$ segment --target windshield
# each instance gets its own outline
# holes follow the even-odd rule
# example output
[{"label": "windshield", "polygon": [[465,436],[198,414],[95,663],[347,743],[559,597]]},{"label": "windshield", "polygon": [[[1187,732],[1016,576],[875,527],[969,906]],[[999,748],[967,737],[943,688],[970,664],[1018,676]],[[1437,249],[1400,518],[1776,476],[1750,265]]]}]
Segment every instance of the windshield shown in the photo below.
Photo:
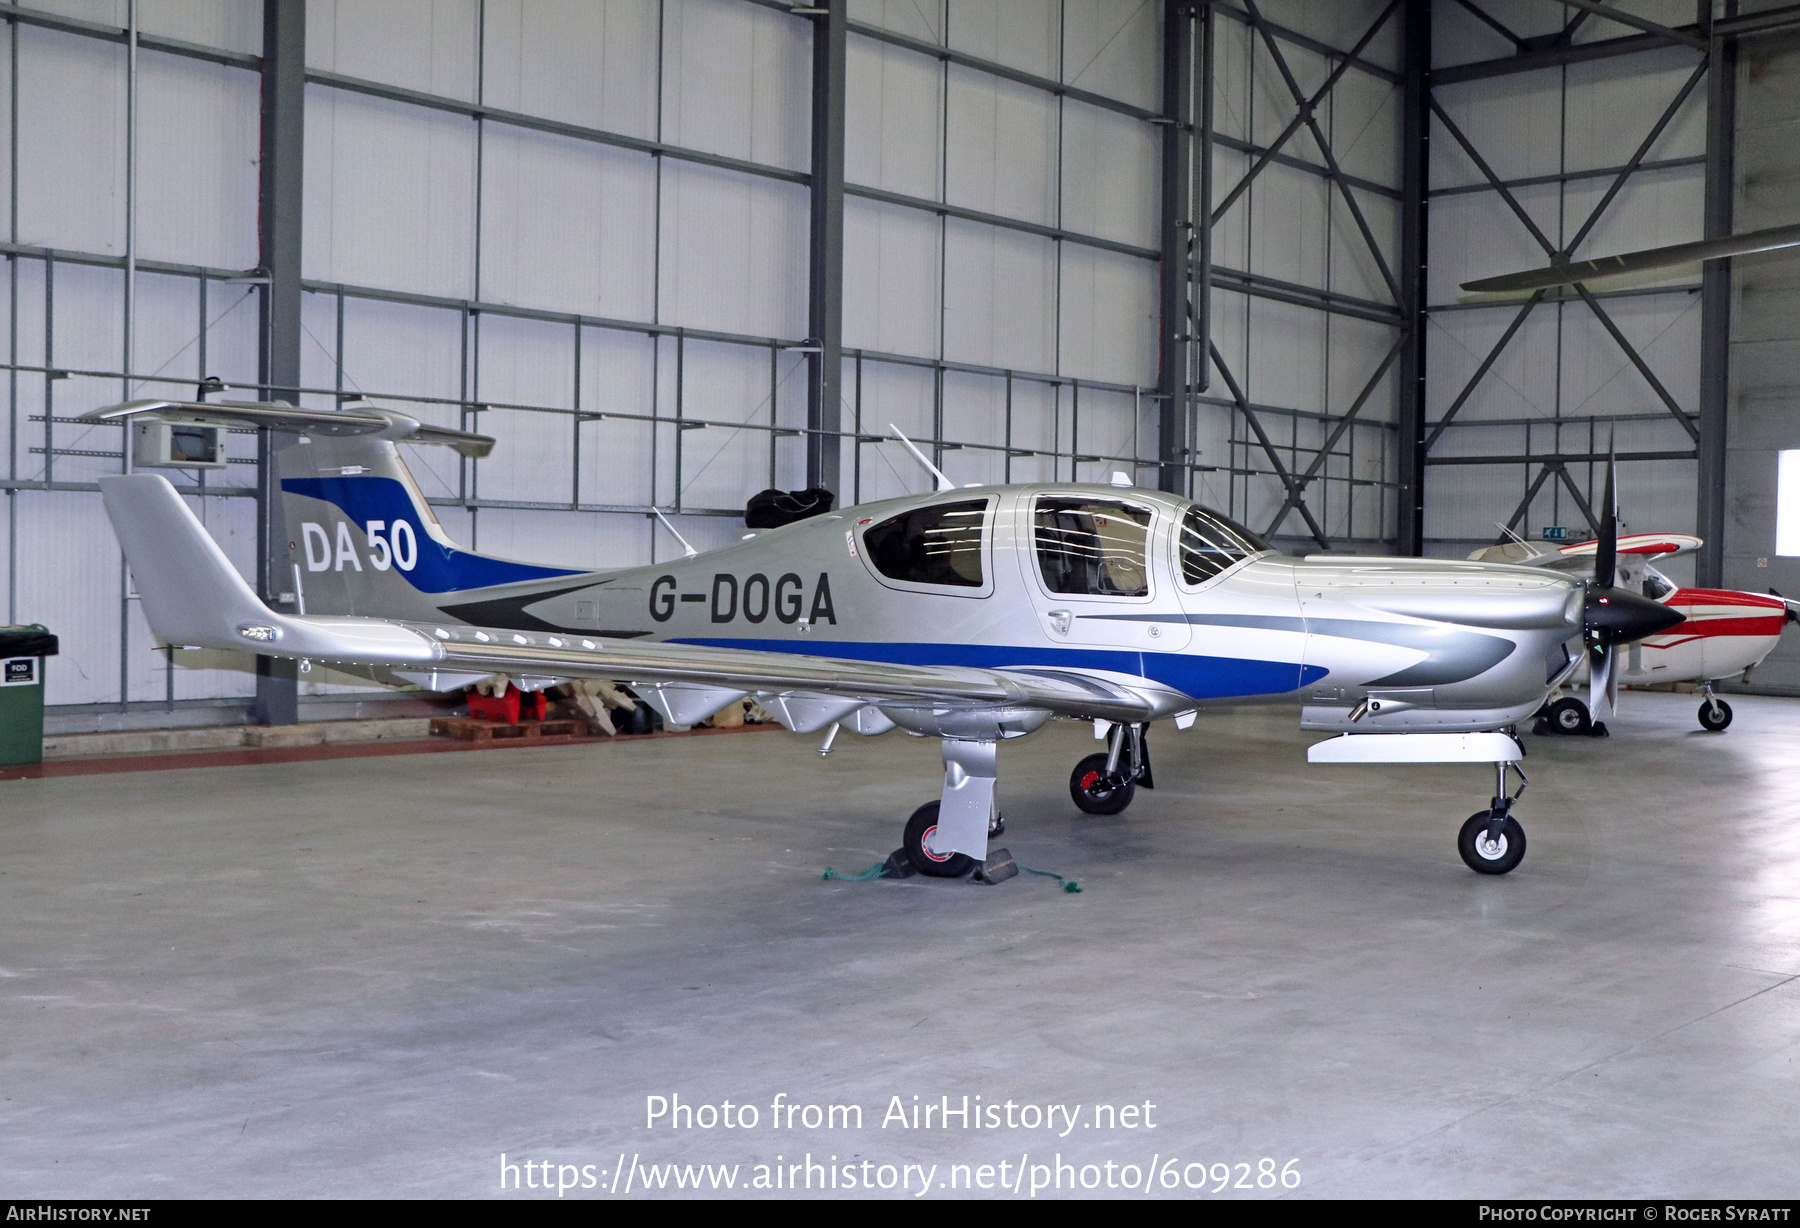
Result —
[{"label": "windshield", "polygon": [[1205,582],[1242,559],[1271,549],[1268,543],[1241,525],[1227,517],[1196,504],[1189,508],[1181,524],[1179,544],[1183,580],[1191,586]]}]

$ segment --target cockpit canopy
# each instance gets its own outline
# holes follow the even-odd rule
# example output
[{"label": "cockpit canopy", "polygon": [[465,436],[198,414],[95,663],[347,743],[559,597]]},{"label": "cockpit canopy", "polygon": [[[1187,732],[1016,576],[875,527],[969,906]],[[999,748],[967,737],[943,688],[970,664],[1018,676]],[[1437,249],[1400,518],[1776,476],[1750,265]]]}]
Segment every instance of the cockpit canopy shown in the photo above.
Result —
[{"label": "cockpit canopy", "polygon": [[[1143,597],[1150,592],[1150,552],[1158,509],[1169,504],[1098,493],[1048,491],[1031,496],[1029,510],[1032,544],[1042,581],[1049,592],[1082,596]],[[969,589],[985,589],[984,546],[997,505],[991,497],[978,495],[911,508],[864,528],[862,538],[869,562],[882,577],[903,583]],[[1268,543],[1237,522],[1195,503],[1160,514],[1180,517],[1174,536],[1180,577],[1189,586],[1203,584],[1245,558],[1271,551]]]}]

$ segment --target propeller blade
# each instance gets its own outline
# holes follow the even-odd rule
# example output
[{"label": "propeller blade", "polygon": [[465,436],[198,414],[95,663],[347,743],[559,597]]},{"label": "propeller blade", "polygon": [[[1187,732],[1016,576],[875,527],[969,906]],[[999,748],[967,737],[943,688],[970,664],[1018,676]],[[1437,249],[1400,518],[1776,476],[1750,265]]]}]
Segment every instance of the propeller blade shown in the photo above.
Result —
[{"label": "propeller blade", "polygon": [[1463,283],[1460,288],[1471,293],[1536,291],[1617,274],[1644,272],[1702,261],[1800,246],[1800,225],[1790,225],[1719,238],[1675,245],[1499,276]]},{"label": "propeller blade", "polygon": [[1613,587],[1616,577],[1618,534],[1615,479],[1616,471],[1616,456],[1609,461],[1604,490],[1600,537],[1596,550],[1594,586],[1608,590]]},{"label": "propeller blade", "polygon": [[1594,650],[1590,657],[1589,698],[1590,718],[1597,723],[1603,723],[1614,715],[1616,698],[1617,646],[1613,644],[1606,644]]}]

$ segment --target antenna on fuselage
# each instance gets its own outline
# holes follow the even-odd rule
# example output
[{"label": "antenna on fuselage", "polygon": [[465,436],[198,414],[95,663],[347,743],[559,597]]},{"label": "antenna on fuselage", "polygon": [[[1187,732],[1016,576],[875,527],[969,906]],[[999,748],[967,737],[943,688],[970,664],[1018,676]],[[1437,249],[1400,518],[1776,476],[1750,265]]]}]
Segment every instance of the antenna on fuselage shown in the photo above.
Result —
[{"label": "antenna on fuselage", "polygon": [[895,425],[890,423],[890,429],[898,438],[919,463],[933,475],[937,484],[936,488],[939,492],[956,490],[956,484],[928,459]]},{"label": "antenna on fuselage", "polygon": [[698,553],[679,532],[662,512],[655,507],[651,509],[664,526],[680,543],[684,552],[684,557],[691,558],[696,557]]}]

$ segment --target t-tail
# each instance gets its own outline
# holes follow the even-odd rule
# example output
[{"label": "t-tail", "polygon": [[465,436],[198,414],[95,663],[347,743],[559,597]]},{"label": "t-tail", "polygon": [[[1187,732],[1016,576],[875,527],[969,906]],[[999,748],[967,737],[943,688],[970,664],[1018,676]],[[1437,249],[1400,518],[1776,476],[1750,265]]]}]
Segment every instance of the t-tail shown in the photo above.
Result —
[{"label": "t-tail", "polygon": [[596,574],[511,560],[467,550],[449,538],[398,452],[396,442],[446,445],[469,457],[486,456],[495,442],[488,436],[427,425],[398,411],[370,408],[316,412],[278,403],[137,401],[96,411],[88,418],[107,421],[149,415],[162,420],[273,427],[289,557],[273,587],[293,593],[297,613],[424,620],[447,619],[490,626],[529,626],[538,622],[524,608],[592,584]]}]

